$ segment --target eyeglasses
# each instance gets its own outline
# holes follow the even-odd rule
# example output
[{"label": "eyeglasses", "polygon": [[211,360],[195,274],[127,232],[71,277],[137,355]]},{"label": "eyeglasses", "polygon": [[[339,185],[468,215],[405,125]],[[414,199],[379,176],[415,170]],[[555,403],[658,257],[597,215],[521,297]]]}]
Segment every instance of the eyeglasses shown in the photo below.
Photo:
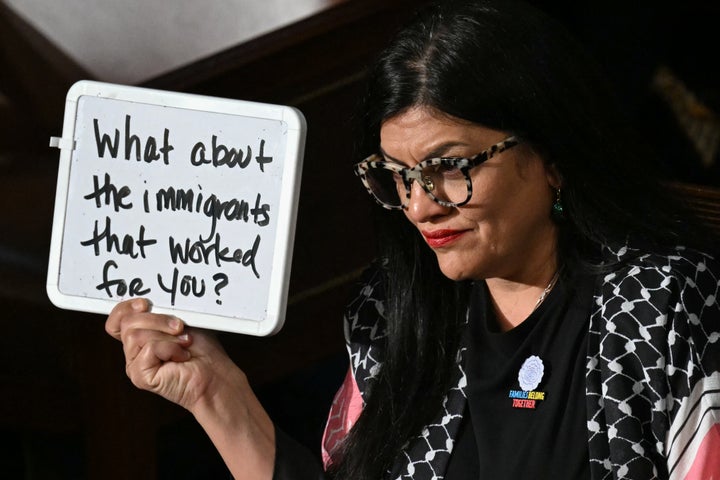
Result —
[{"label": "eyeglasses", "polygon": [[479,165],[496,155],[520,143],[516,137],[511,136],[470,158],[454,157],[435,158],[424,160],[412,168],[408,168],[393,162],[383,161],[379,154],[374,154],[354,166],[354,172],[377,202],[385,208],[393,210],[406,208],[409,203],[412,181],[417,181],[428,196],[440,205],[448,207],[457,207],[466,204],[472,197],[472,183],[469,170]]}]

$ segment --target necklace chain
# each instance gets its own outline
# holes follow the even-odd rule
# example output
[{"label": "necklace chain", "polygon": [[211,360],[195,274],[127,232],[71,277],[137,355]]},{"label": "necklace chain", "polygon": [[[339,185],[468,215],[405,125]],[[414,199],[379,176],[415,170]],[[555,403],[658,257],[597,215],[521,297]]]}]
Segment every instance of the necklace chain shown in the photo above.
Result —
[{"label": "necklace chain", "polygon": [[559,270],[555,273],[546,287],[540,295],[532,311],[536,310],[545,299],[554,286],[559,276]]}]

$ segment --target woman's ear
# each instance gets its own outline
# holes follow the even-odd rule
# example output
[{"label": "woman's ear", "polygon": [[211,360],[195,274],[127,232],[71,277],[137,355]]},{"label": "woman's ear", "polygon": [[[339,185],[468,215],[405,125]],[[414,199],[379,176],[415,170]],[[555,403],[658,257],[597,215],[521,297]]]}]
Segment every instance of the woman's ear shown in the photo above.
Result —
[{"label": "woman's ear", "polygon": [[558,170],[556,165],[557,164],[553,163],[546,166],[546,177],[549,184],[552,188],[556,190],[562,187],[563,181],[562,176]]}]

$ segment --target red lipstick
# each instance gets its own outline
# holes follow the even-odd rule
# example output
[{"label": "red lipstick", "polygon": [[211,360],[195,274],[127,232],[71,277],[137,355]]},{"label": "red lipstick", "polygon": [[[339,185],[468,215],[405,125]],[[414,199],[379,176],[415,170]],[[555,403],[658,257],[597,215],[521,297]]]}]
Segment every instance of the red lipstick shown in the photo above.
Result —
[{"label": "red lipstick", "polygon": [[447,246],[455,241],[465,233],[465,231],[442,229],[443,230],[426,231],[422,231],[422,234],[428,244],[431,248],[437,248]]}]

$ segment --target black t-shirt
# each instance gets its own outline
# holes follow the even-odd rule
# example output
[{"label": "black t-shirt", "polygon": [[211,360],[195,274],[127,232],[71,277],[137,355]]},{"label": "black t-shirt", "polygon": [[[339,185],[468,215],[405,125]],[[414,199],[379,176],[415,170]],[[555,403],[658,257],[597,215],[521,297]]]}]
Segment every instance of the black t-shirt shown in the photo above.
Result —
[{"label": "black t-shirt", "polygon": [[485,284],[481,281],[475,287],[471,306],[465,366],[468,383],[466,389],[468,405],[446,474],[445,480],[526,478],[545,479],[589,479],[588,435],[585,398],[585,373],[589,314],[592,303],[593,276],[585,276],[571,281],[559,281],[542,304],[524,322],[508,332],[500,332]]}]

